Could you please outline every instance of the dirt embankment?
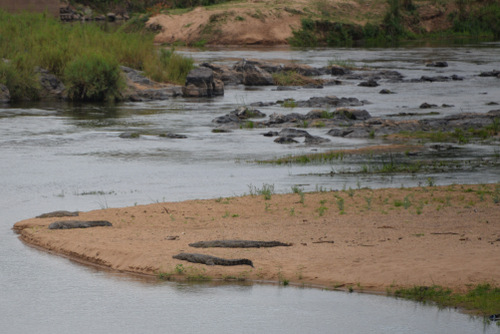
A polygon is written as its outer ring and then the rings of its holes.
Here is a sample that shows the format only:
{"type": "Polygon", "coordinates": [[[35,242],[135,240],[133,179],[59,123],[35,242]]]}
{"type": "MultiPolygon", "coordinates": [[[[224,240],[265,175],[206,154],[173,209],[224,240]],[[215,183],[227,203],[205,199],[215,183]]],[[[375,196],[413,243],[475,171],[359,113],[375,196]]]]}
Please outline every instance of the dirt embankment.
{"type": "MultiPolygon", "coordinates": [[[[209,7],[199,7],[187,12],[171,11],[166,14],[157,14],[146,23],[159,31],[155,39],[157,43],[173,43],[178,42],[192,45],[197,43],[223,45],[281,45],[288,44],[287,39],[292,36],[292,31],[300,29],[302,18],[310,18],[345,23],[353,23],[363,25],[367,23],[380,24],[388,7],[387,2],[383,0],[371,0],[367,1],[323,0],[310,1],[306,0],[279,1],[273,0],[251,0],[239,2],[231,2],[209,7]]],[[[441,30],[451,26],[447,16],[454,6],[452,1],[444,1],[438,4],[431,1],[420,1],[414,15],[405,23],[412,29],[431,31],[441,30]]]]}
{"type": "Polygon", "coordinates": [[[84,212],[70,220],[108,220],[114,226],[64,230],[48,230],[48,224],[66,218],[34,218],[16,223],[14,228],[20,233],[20,238],[27,243],[79,261],[100,265],[114,270],[173,278],[178,279],[203,278],[277,281],[324,286],[330,288],[348,288],[384,291],[388,288],[418,285],[439,285],[463,291],[470,285],[487,282],[496,286],[500,285],[500,269],[498,265],[500,250],[500,184],[492,185],[429,187],[405,189],[362,189],[328,192],[273,195],[267,200],[261,195],[168,203],[84,212]],[[189,243],[221,239],[277,241],[294,244],[288,247],[258,248],[192,248],[189,243]],[[252,260],[255,268],[244,265],[230,267],[195,264],[171,258],[181,252],[206,254],[229,259],[246,258],[252,260]]]}

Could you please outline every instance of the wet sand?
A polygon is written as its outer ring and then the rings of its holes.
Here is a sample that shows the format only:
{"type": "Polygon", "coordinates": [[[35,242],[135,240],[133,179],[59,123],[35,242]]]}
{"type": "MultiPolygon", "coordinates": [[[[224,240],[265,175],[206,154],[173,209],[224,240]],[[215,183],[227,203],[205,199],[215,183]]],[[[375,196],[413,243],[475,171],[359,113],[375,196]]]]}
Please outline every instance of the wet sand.
{"type": "Polygon", "coordinates": [[[279,281],[332,288],[377,291],[417,285],[439,285],[461,291],[472,285],[485,282],[500,286],[500,184],[462,185],[392,189],[361,189],[312,193],[273,195],[268,201],[261,195],[166,203],[82,212],[79,217],[55,218],[32,218],[15,223],[14,229],[20,233],[21,240],[36,247],[82,262],[103,266],[112,270],[149,275],[163,274],[164,278],[181,280],[205,278],[231,280],[279,281]],[[258,248],[192,248],[189,243],[221,239],[279,241],[293,244],[288,247],[258,248]],[[228,259],[245,258],[252,260],[255,268],[246,265],[232,266],[210,266],[173,259],[172,256],[182,252],[207,254],[228,259]],[[114,226],[64,230],[49,230],[48,225],[54,221],[73,220],[108,220],[114,226]]]}

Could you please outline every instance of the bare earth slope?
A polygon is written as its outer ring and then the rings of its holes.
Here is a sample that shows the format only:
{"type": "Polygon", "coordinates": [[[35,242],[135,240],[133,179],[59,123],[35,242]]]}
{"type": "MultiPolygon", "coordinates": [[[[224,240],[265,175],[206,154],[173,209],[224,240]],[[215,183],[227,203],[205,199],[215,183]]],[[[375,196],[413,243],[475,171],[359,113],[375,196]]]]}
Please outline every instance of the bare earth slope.
{"type": "Polygon", "coordinates": [[[333,288],[339,287],[382,291],[391,287],[435,284],[459,290],[465,289],[468,285],[488,282],[496,286],[500,285],[500,200],[500,187],[495,185],[431,187],[406,189],[356,190],[299,194],[273,195],[268,201],[261,195],[212,200],[200,200],[91,211],[67,219],[96,220],[109,220],[114,226],[66,230],[48,230],[48,224],[65,218],[34,218],[16,223],[14,229],[20,233],[20,238],[27,243],[79,261],[100,265],[114,270],[152,275],[162,274],[179,279],[208,276],[213,279],[288,280],[292,283],[317,285],[333,288]],[[294,244],[289,247],[257,248],[192,248],[189,243],[221,239],[277,241],[294,244]],[[190,263],[171,258],[181,252],[206,254],[229,259],[246,258],[252,260],[255,268],[247,266],[210,266],[190,263]]]}
{"type": "MultiPolygon", "coordinates": [[[[179,42],[189,44],[200,42],[219,45],[280,45],[287,44],[287,38],[292,37],[292,31],[300,28],[302,18],[310,18],[345,23],[365,24],[369,22],[373,24],[380,24],[388,6],[386,0],[249,0],[232,2],[206,7],[199,7],[187,12],[176,10],[154,16],[148,21],[148,25],[159,27],[160,31],[154,40],[158,43],[170,43],[179,42]]],[[[447,0],[438,3],[434,1],[423,0],[414,2],[417,6],[416,14],[419,18],[418,29],[429,31],[440,30],[450,25],[446,18],[453,6],[453,1],[447,0]]]]}

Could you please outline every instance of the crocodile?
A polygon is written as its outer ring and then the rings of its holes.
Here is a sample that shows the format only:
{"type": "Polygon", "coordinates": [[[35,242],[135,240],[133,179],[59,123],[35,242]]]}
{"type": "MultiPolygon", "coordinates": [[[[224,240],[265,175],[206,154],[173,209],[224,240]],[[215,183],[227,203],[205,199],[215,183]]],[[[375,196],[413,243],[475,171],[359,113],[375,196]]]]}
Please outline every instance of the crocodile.
{"type": "Polygon", "coordinates": [[[254,268],[252,260],[246,259],[226,259],[213,256],[209,255],[194,253],[181,253],[173,256],[174,260],[175,259],[183,260],[194,263],[200,263],[208,265],[220,265],[225,266],[244,265],[248,265],[254,268]]]}
{"type": "Polygon", "coordinates": [[[100,226],[112,226],[111,222],[105,221],[85,221],[69,220],[67,221],[59,221],[51,223],[48,228],[51,229],[63,229],[84,228],[100,226]]]}
{"type": "Polygon", "coordinates": [[[61,217],[78,216],[79,214],[79,212],[77,211],[73,212],[61,210],[59,211],[55,211],[42,214],[38,216],[35,217],[38,218],[46,218],[61,217]]]}
{"type": "Polygon", "coordinates": [[[264,241],[242,240],[214,240],[212,241],[202,241],[194,243],[190,243],[189,246],[197,248],[221,247],[228,248],[254,248],[266,247],[289,246],[293,245],[289,243],[284,243],[277,241],[264,241]]]}

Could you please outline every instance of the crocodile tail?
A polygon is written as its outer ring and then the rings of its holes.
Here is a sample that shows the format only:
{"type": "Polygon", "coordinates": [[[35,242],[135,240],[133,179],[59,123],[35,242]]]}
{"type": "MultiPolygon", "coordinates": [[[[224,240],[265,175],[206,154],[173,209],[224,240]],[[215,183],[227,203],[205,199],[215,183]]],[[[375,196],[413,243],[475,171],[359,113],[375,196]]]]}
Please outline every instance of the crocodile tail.
{"type": "Polygon", "coordinates": [[[237,261],[237,264],[246,265],[250,265],[248,266],[254,267],[253,262],[251,260],[247,259],[240,259],[235,261],[237,261]]]}

